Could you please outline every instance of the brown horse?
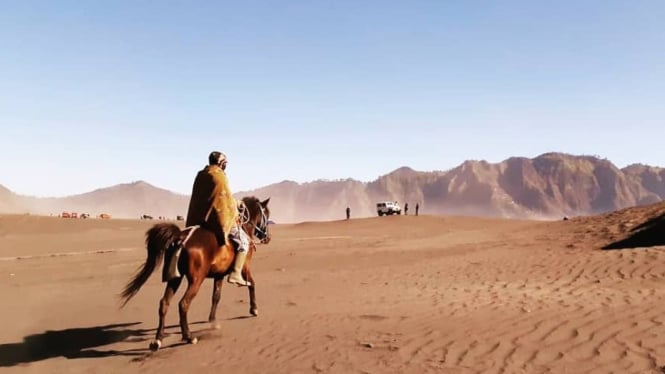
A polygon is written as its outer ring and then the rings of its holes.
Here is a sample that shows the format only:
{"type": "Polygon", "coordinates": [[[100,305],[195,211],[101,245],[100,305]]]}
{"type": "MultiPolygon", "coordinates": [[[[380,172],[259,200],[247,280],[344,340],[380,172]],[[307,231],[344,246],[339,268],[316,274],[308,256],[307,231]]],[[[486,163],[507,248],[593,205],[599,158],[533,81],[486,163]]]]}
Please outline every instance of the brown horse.
{"type": "MultiPolygon", "coordinates": [[[[231,272],[235,257],[235,247],[233,242],[228,239],[226,244],[220,247],[217,243],[214,233],[203,228],[186,228],[182,230],[174,223],[158,223],[146,232],[147,259],[134,277],[126,286],[120,296],[124,301],[123,306],[136,294],[165,257],[169,259],[178,248],[182,248],[177,267],[181,276],[166,281],[166,288],[159,307],[159,323],[155,339],[150,345],[150,350],[158,350],[161,346],[164,333],[165,318],[170,302],[180,285],[184,276],[188,279],[188,286],[184,295],[179,303],[179,311],[182,340],[195,345],[198,339],[191,335],[187,320],[188,309],[205,278],[214,278],[212,302],[209,318],[210,323],[215,320],[224,277],[231,272]]],[[[242,198],[244,208],[241,212],[243,230],[248,234],[251,240],[242,274],[249,283],[250,313],[256,317],[258,313],[255,296],[255,282],[252,277],[249,265],[253,254],[256,250],[254,242],[254,236],[266,245],[271,239],[268,224],[270,213],[268,206],[269,198],[262,201],[253,196],[242,198]]],[[[163,273],[166,274],[169,263],[165,260],[163,273]]]]}

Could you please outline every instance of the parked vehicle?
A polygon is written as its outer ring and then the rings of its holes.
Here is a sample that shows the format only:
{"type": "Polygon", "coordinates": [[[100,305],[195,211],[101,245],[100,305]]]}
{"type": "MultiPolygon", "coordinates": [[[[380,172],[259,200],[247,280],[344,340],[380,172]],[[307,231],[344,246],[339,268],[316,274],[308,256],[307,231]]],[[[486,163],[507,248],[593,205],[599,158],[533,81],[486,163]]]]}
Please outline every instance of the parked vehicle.
{"type": "Polygon", "coordinates": [[[377,203],[377,214],[380,216],[386,215],[401,214],[401,208],[397,201],[383,201],[385,202],[381,202],[377,203]]]}

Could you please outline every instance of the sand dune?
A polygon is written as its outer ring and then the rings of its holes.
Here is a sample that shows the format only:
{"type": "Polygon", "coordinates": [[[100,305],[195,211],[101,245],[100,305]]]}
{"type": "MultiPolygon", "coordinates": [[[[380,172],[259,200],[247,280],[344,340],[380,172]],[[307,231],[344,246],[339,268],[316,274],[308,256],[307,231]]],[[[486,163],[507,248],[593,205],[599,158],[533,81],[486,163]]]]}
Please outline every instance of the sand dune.
{"type": "Polygon", "coordinates": [[[151,223],[138,221],[78,221],[4,215],[0,221],[1,257],[39,255],[29,259],[0,261],[0,292],[6,301],[0,311],[3,335],[0,345],[0,370],[11,372],[174,372],[339,373],[659,373],[665,361],[665,246],[619,250],[601,250],[603,246],[632,235],[631,228],[664,212],[662,204],[603,215],[555,222],[542,222],[461,217],[404,216],[273,226],[273,242],[260,247],[253,262],[260,316],[249,319],[247,290],[225,285],[218,314],[220,330],[205,322],[210,305],[211,281],[207,281],[189,311],[193,329],[201,339],[197,345],[180,345],[176,304],[172,306],[167,318],[170,334],[163,349],[153,354],[147,350],[157,322],[157,304],[164,287],[155,275],[125,309],[118,309],[117,293],[144,259],[143,234],[151,223]],[[50,257],[58,252],[70,255],[50,257]]]}

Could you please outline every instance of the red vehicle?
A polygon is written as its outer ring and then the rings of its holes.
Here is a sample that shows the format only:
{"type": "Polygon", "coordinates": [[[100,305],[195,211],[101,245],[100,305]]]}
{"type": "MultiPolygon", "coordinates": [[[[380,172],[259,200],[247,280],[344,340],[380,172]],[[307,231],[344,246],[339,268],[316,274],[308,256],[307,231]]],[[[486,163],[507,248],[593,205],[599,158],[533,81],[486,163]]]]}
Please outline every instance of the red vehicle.
{"type": "Polygon", "coordinates": [[[71,217],[70,213],[66,212],[62,212],[61,214],[61,218],[71,218],[71,217]]]}

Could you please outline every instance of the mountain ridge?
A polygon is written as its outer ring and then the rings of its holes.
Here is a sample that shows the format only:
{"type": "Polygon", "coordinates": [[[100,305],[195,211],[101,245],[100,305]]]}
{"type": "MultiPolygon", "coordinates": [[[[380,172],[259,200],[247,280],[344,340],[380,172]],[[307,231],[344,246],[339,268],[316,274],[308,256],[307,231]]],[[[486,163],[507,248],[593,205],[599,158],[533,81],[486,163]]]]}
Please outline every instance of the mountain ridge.
{"type": "MultiPolygon", "coordinates": [[[[401,166],[368,182],[348,178],[335,180],[321,179],[300,183],[290,180],[284,180],[252,190],[236,192],[235,197],[255,195],[261,198],[271,197],[272,217],[278,222],[316,221],[342,219],[347,206],[351,207],[352,217],[374,216],[376,201],[387,200],[409,203],[411,213],[418,202],[423,214],[472,215],[513,218],[554,219],[566,215],[584,215],[601,213],[637,205],[643,205],[665,200],[665,168],[637,163],[619,168],[610,161],[596,156],[548,152],[532,158],[516,156],[494,163],[483,160],[467,160],[453,168],[443,171],[418,171],[408,166],[401,166]]],[[[142,179],[65,197],[33,197],[16,194],[0,184],[0,213],[57,214],[62,211],[78,211],[92,214],[107,213],[117,217],[136,218],[143,214],[171,217],[185,215],[189,196],[162,189],[142,179]]]]}

